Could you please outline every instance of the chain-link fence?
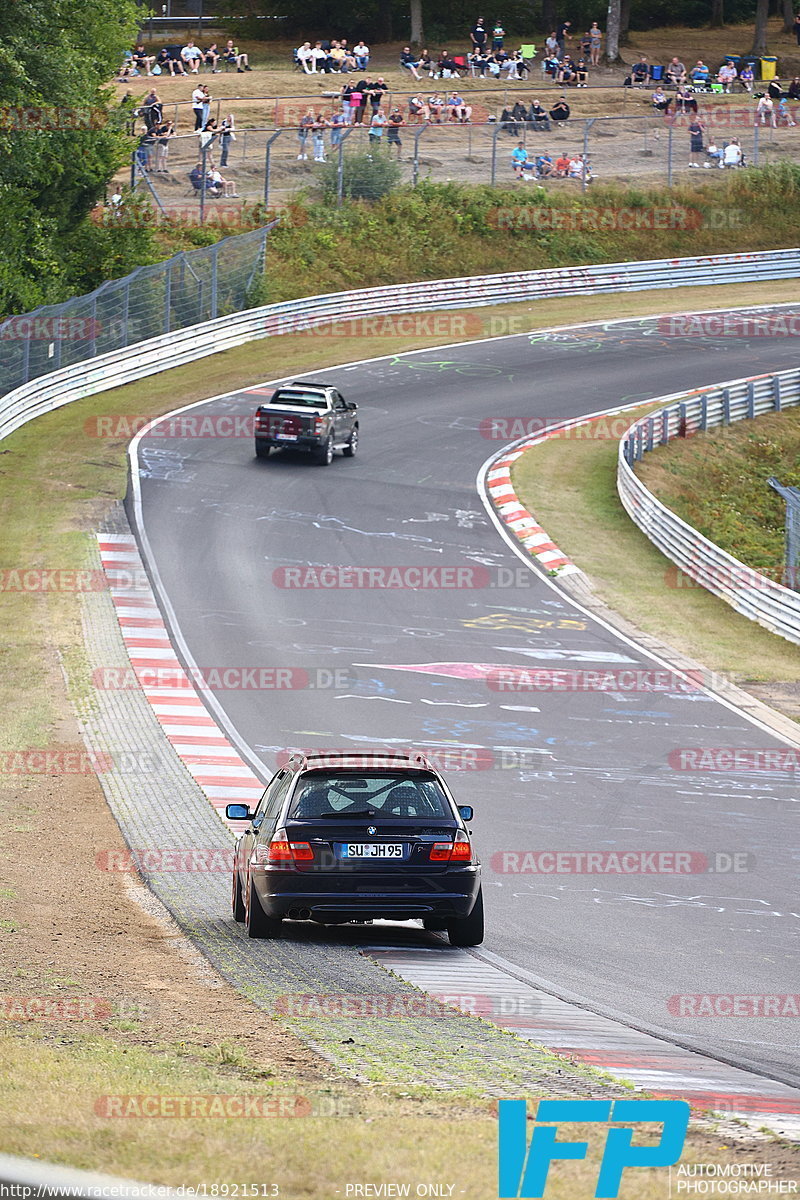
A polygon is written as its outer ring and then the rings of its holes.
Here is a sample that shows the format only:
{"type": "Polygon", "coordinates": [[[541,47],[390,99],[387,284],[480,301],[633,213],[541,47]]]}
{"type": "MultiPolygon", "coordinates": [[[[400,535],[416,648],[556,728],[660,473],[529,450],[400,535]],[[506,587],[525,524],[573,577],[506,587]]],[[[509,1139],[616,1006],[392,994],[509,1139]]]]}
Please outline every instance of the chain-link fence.
{"type": "MultiPolygon", "coordinates": [[[[0,395],[59,368],[127,347],[143,340],[244,309],[251,284],[263,266],[268,232],[276,222],[265,227],[224,239],[206,248],[181,253],[159,264],[143,267],[120,279],[107,282],[91,293],[56,305],[42,307],[29,314],[11,317],[0,324],[0,395]]],[[[120,208],[116,219],[126,220],[125,208],[120,208]]]]}
{"type": "Polygon", "coordinates": [[[775,476],[767,479],[768,484],[784,501],[786,506],[785,529],[785,547],[783,585],[800,592],[800,488],[781,485],[775,476]]]}
{"type": "MultiPolygon", "coordinates": [[[[673,186],[688,179],[690,171],[724,166],[725,147],[737,141],[743,167],[788,159],[800,162],[800,138],[795,127],[759,123],[754,102],[671,114],[668,119],[656,112],[580,119],[553,120],[551,98],[542,121],[530,120],[530,104],[502,109],[497,115],[487,112],[485,103],[464,104],[469,120],[453,119],[446,107],[430,121],[415,118],[398,105],[404,123],[391,126],[392,105],[381,107],[389,122],[376,133],[369,108],[358,121],[337,127],[301,127],[296,113],[282,112],[284,118],[296,117],[296,123],[236,130],[235,140],[215,136],[201,152],[198,134],[180,134],[159,147],[155,138],[134,153],[133,186],[150,187],[154,200],[165,213],[193,214],[200,221],[226,210],[226,201],[262,201],[277,207],[302,190],[314,193],[331,186],[329,162],[337,165],[339,178],[334,187],[342,195],[342,176],[347,160],[356,155],[380,156],[398,164],[397,181],[417,186],[421,180],[495,184],[515,181],[512,154],[521,141],[533,168],[523,174],[545,184],[566,177],[583,189],[595,179],[673,186]],[[226,182],[214,198],[193,189],[189,176],[193,169],[218,170],[226,182]],[[692,121],[700,120],[703,150],[692,152],[692,121]]],[[[337,109],[329,100],[313,108],[327,123],[337,109]]]]}

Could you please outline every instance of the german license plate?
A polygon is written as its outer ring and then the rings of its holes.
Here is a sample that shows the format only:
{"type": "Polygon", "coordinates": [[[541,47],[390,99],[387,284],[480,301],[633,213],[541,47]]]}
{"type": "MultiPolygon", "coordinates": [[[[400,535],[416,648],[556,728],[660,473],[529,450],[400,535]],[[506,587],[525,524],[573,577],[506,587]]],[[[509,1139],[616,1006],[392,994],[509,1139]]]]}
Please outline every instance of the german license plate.
{"type": "Polygon", "coordinates": [[[380,843],[352,843],[343,845],[343,858],[385,858],[402,859],[404,855],[404,848],[402,844],[380,843]]]}
{"type": "Polygon", "coordinates": [[[298,437],[298,434],[281,433],[277,433],[274,435],[277,440],[296,441],[298,437]]]}

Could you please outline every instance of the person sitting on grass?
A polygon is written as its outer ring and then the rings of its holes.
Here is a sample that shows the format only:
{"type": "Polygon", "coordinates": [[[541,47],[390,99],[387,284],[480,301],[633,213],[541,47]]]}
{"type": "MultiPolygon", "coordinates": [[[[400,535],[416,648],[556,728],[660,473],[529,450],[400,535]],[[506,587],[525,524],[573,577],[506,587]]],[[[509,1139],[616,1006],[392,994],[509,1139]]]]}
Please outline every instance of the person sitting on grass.
{"type": "Polygon", "coordinates": [[[652,104],[654,109],[668,116],[671,103],[671,98],[668,98],[660,85],[658,85],[652,95],[652,104]]]}
{"type": "Polygon", "coordinates": [[[213,73],[220,73],[220,69],[217,65],[220,57],[216,41],[203,51],[202,60],[206,65],[211,67],[213,73]]]}
{"type": "Polygon", "coordinates": [[[212,167],[209,173],[210,182],[217,190],[217,194],[221,194],[227,198],[233,198],[239,196],[235,191],[235,185],[234,181],[223,178],[218,168],[212,167]]]}
{"type": "Polygon", "coordinates": [[[563,152],[556,160],[555,165],[556,176],[565,178],[569,171],[570,163],[570,159],[566,152],[563,152]]]}
{"type": "Polygon", "coordinates": [[[576,73],[573,61],[569,55],[565,55],[564,59],[561,62],[556,77],[556,82],[562,86],[568,86],[576,81],[576,73]]]}
{"type": "Polygon", "coordinates": [[[641,55],[638,63],[634,64],[631,69],[631,78],[633,85],[642,87],[647,84],[650,74],[650,68],[647,56],[641,55]]]}
{"type": "Polygon", "coordinates": [[[173,59],[168,49],[164,47],[159,52],[156,58],[156,63],[160,68],[163,75],[167,70],[171,76],[177,75],[186,76],[186,70],[182,61],[173,59]]]}
{"type": "Polygon", "coordinates": [[[538,100],[533,98],[531,102],[528,119],[533,129],[537,129],[546,131],[550,131],[550,120],[546,111],[538,100]]]}
{"type": "Polygon", "coordinates": [[[665,70],[665,81],[669,84],[676,85],[686,83],[686,69],[684,64],[677,56],[673,56],[665,70]]]}
{"type": "Polygon", "coordinates": [[[418,93],[410,97],[408,104],[409,112],[409,118],[415,120],[419,118],[420,123],[426,123],[430,122],[430,110],[424,99],[418,93]]]}
{"type": "Polygon", "coordinates": [[[575,71],[576,75],[576,86],[579,88],[586,88],[588,85],[588,72],[587,65],[584,59],[580,59],[576,65],[575,71]]]}
{"type": "Polygon", "coordinates": [[[556,128],[561,128],[568,120],[570,116],[570,108],[565,97],[562,96],[554,105],[549,114],[551,119],[554,123],[556,128]]]}
{"type": "Polygon", "coordinates": [[[352,52],[356,62],[357,69],[364,72],[368,67],[370,55],[370,50],[363,41],[363,39],[359,39],[359,41],[353,48],[352,52]]]}
{"type": "Polygon", "coordinates": [[[437,63],[437,77],[442,78],[451,77],[460,79],[459,68],[457,64],[447,50],[443,50],[437,63]]]}
{"type": "Polygon", "coordinates": [[[428,97],[427,103],[432,123],[442,123],[442,112],[444,111],[445,103],[443,99],[437,92],[428,97]]]}
{"type": "Polygon", "coordinates": [[[746,62],[742,67],[739,76],[739,82],[744,88],[747,93],[752,93],[754,78],[754,70],[752,64],[746,62]]]}
{"type": "Polygon", "coordinates": [[[725,147],[723,159],[723,164],[725,168],[734,168],[742,165],[743,157],[742,150],[738,138],[734,137],[725,147]]]}
{"type": "Polygon", "coordinates": [[[551,156],[546,154],[538,156],[535,161],[536,171],[537,178],[546,178],[555,176],[555,168],[551,156]]]}
{"type": "Polygon", "coordinates": [[[695,66],[690,73],[690,77],[693,83],[697,86],[703,86],[708,84],[710,74],[709,69],[702,60],[698,60],[695,66]]]}
{"type": "Polygon", "coordinates": [[[147,55],[143,44],[138,44],[135,48],[132,55],[133,61],[140,72],[145,71],[147,76],[151,76],[151,67],[155,60],[155,56],[151,56],[147,55]]]}
{"type": "Polygon", "coordinates": [[[448,120],[455,121],[462,123],[470,123],[472,109],[456,91],[450,93],[446,103],[446,107],[448,116],[448,120]]]}
{"type": "Polygon", "coordinates": [[[736,80],[738,73],[733,63],[728,61],[721,65],[717,73],[717,83],[721,84],[725,93],[730,93],[732,84],[736,80]]]}
{"type": "Polygon", "coordinates": [[[192,40],[190,39],[180,52],[182,61],[189,67],[191,73],[199,73],[199,67],[202,56],[202,53],[192,40]]]}

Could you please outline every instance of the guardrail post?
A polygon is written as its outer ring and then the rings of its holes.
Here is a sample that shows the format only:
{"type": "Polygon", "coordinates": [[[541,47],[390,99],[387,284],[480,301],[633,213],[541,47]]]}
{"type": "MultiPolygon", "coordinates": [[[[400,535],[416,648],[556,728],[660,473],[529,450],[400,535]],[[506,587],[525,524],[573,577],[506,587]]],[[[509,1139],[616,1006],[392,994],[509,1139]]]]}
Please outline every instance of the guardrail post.
{"type": "Polygon", "coordinates": [[[496,182],[496,167],[497,145],[497,140],[500,130],[499,126],[495,125],[493,132],[491,159],[491,176],[490,181],[493,186],[496,182]]]}
{"type": "Polygon", "coordinates": [[[415,187],[418,185],[419,173],[419,143],[420,139],[428,127],[424,124],[414,133],[414,154],[412,172],[412,186],[415,187]]]}
{"type": "Polygon", "coordinates": [[[730,391],[726,387],[722,392],[722,421],[723,425],[728,426],[731,424],[730,409],[730,391]]]}
{"type": "Polygon", "coordinates": [[[654,445],[655,425],[655,421],[653,417],[649,417],[647,420],[647,440],[646,449],[648,452],[653,450],[654,445]]]}
{"type": "Polygon", "coordinates": [[[689,436],[689,432],[687,420],[687,406],[685,402],[681,402],[679,405],[679,419],[678,436],[684,438],[689,436]]]}
{"type": "Polygon", "coordinates": [[[707,430],[708,410],[708,398],[707,393],[703,393],[700,399],[700,429],[704,431],[707,430]]]}
{"type": "Polygon", "coordinates": [[[666,407],[662,414],[661,445],[667,445],[669,441],[669,426],[670,410],[666,407]]]}
{"type": "MultiPolygon", "coordinates": [[[[782,404],[781,391],[781,381],[777,376],[773,376],[772,380],[773,394],[773,406],[775,412],[780,412],[782,404]]],[[[754,389],[754,384],[751,383],[749,388],[754,389]]]]}
{"type": "Polygon", "coordinates": [[[747,417],[751,419],[755,417],[755,396],[754,385],[751,381],[747,386],[747,417]]]}
{"type": "Polygon", "coordinates": [[[283,129],[278,129],[272,136],[267,139],[265,157],[265,169],[264,192],[263,198],[264,206],[268,209],[269,201],[269,190],[271,162],[271,148],[274,141],[283,134],[283,129]]]}

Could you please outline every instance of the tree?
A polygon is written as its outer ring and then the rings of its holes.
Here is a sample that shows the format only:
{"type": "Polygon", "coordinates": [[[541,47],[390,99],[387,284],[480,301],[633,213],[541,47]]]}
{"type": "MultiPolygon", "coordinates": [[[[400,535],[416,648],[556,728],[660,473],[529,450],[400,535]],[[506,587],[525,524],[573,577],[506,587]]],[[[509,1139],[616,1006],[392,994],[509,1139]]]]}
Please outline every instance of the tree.
{"type": "Polygon", "coordinates": [[[9,286],[30,261],[49,262],[48,270],[37,276],[41,295],[49,299],[64,259],[64,239],[79,226],[103,192],[108,180],[130,154],[130,142],[108,81],[122,62],[123,51],[135,40],[141,12],[135,0],[37,0],[17,0],[0,8],[0,211],[15,211],[19,217],[17,235],[4,245],[5,267],[0,285],[0,314],[31,305],[31,289],[9,286]]]}
{"type": "Polygon", "coordinates": [[[621,60],[619,52],[621,23],[621,0],[609,0],[607,15],[606,42],[605,60],[607,65],[617,65],[621,60]]]}
{"type": "Polygon", "coordinates": [[[794,29],[794,9],[793,0],[782,0],[781,6],[784,24],[782,32],[792,33],[794,29]]]}
{"type": "Polygon", "coordinates": [[[422,0],[410,0],[410,41],[412,45],[422,46],[424,41],[424,29],[422,11],[422,0]]]}
{"type": "MultiPolygon", "coordinates": [[[[711,5],[710,26],[713,28],[720,28],[724,27],[724,0],[711,0],[711,5]]],[[[791,7],[792,0],[787,0],[791,7]]]]}
{"type": "Polygon", "coordinates": [[[769,0],[757,0],[756,4],[754,38],[751,53],[756,54],[762,54],[766,53],[767,45],[767,24],[769,9],[769,0]]]}

